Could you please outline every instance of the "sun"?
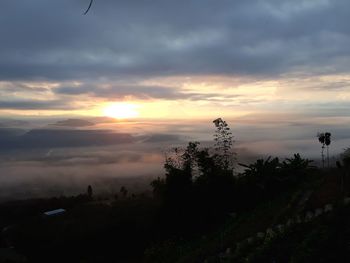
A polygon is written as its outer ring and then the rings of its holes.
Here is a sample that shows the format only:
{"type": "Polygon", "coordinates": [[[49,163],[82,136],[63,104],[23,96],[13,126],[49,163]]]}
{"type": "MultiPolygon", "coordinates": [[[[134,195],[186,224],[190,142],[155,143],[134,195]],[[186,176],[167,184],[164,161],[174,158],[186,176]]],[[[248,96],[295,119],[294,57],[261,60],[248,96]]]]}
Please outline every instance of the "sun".
{"type": "Polygon", "coordinates": [[[118,119],[134,118],[138,116],[139,114],[139,112],[137,110],[138,106],[134,104],[128,103],[112,103],[114,104],[110,104],[103,109],[103,114],[106,116],[118,119]]]}

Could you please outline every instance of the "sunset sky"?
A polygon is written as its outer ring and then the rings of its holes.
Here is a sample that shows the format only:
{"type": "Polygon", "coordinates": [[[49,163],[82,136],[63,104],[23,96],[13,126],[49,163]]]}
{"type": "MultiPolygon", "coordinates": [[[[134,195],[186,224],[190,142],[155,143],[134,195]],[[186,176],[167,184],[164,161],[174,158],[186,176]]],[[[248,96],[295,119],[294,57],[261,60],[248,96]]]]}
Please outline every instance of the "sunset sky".
{"type": "Polygon", "coordinates": [[[96,0],[88,14],[82,15],[88,4],[89,0],[69,1],[36,0],[24,1],[2,0],[0,4],[1,25],[0,58],[0,113],[2,117],[25,116],[106,116],[106,107],[121,102],[130,106],[137,112],[133,117],[157,119],[191,119],[210,118],[218,116],[233,117],[261,114],[268,118],[270,114],[290,114],[307,119],[325,117],[347,119],[349,112],[350,91],[348,85],[350,78],[350,45],[349,30],[350,2],[343,0],[336,1],[318,0],[222,1],[196,0],[192,1],[144,0],[96,0]]]}
{"type": "MultiPolygon", "coordinates": [[[[33,183],[34,193],[49,173],[52,178],[71,178],[63,181],[66,188],[90,176],[155,176],[163,174],[164,151],[174,145],[184,144],[191,140],[199,140],[205,144],[212,143],[214,127],[212,120],[221,116],[228,122],[235,137],[235,148],[238,153],[238,161],[245,162],[259,156],[287,156],[299,152],[308,157],[316,159],[320,157],[320,146],[316,137],[317,132],[332,132],[331,156],[336,156],[350,145],[350,2],[346,0],[329,1],[325,0],[141,0],[95,0],[87,15],[83,15],[90,0],[0,0],[0,173],[1,189],[28,181],[33,183]],[[125,133],[133,137],[131,144],[118,145],[121,139],[109,131],[125,133]],[[9,129],[17,141],[8,139],[9,129]]],[[[62,181],[54,180],[54,189],[62,181]]]]}
{"type": "MultiPolygon", "coordinates": [[[[170,125],[168,130],[164,128],[160,131],[168,132],[178,124],[185,125],[207,123],[198,133],[209,130],[213,118],[222,117],[229,121],[238,140],[314,140],[316,133],[327,129],[333,132],[338,151],[345,147],[350,135],[350,88],[350,31],[349,27],[350,1],[305,0],[285,1],[281,0],[249,1],[185,0],[95,0],[87,15],[82,14],[89,4],[88,0],[71,1],[35,0],[25,1],[1,0],[0,8],[0,120],[62,120],[71,118],[114,117],[117,124],[121,121],[136,122],[138,130],[161,123],[170,125]]],[[[119,125],[119,130],[135,126],[119,125]]]]}

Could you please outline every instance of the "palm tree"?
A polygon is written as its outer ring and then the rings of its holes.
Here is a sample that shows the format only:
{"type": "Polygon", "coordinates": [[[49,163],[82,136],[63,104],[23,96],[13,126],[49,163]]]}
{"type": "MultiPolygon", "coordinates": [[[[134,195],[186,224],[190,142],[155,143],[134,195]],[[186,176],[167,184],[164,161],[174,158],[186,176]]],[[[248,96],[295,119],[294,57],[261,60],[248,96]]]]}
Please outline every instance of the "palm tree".
{"type": "Polygon", "coordinates": [[[297,153],[291,158],[286,158],[282,163],[282,168],[289,170],[295,171],[298,170],[303,170],[311,168],[313,168],[314,167],[310,165],[313,161],[311,160],[302,158],[299,153],[297,153]]]}
{"type": "Polygon", "coordinates": [[[321,150],[322,148],[321,152],[322,164],[322,168],[324,168],[324,156],[325,140],[325,134],[323,133],[318,133],[317,136],[319,141],[322,145],[321,150]]]}
{"type": "Polygon", "coordinates": [[[331,133],[327,132],[323,133],[318,133],[317,136],[319,141],[322,145],[321,155],[322,159],[322,166],[324,169],[325,158],[324,153],[324,149],[327,148],[327,165],[329,168],[329,146],[331,142],[331,133]]]}
{"type": "Polygon", "coordinates": [[[325,143],[327,150],[327,165],[329,169],[329,146],[331,142],[331,133],[327,132],[325,134],[325,143]]]}

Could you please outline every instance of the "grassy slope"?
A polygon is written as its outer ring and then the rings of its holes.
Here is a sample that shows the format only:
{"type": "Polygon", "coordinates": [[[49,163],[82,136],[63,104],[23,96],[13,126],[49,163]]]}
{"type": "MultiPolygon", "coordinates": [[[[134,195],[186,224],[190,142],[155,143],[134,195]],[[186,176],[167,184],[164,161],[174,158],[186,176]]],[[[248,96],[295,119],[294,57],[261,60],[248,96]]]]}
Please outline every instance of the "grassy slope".
{"type": "MultiPolygon", "coordinates": [[[[231,247],[234,250],[236,243],[252,236],[256,236],[256,232],[264,232],[268,228],[287,221],[287,219],[307,210],[312,210],[323,206],[328,203],[334,203],[342,197],[340,189],[340,175],[338,170],[330,170],[324,172],[318,171],[314,174],[310,174],[301,184],[294,188],[290,189],[278,198],[268,203],[263,204],[248,213],[240,214],[236,219],[228,219],[226,224],[219,230],[204,237],[188,242],[180,240],[175,241],[153,248],[155,250],[149,252],[158,253],[158,257],[154,257],[148,262],[178,262],[185,263],[202,262],[207,259],[210,262],[218,262],[218,254],[231,247]]],[[[319,235],[326,240],[332,239],[332,232],[337,230],[333,229],[332,220],[327,218],[323,221],[317,221],[301,227],[291,230],[295,235],[286,236],[282,239],[263,246],[261,253],[271,253],[265,258],[261,258],[261,260],[273,260],[273,251],[283,251],[282,255],[287,255],[294,260],[293,262],[308,262],[306,261],[298,261],[298,257],[303,254],[300,252],[308,247],[316,251],[321,248],[313,248],[310,244],[319,244],[311,242],[319,235]],[[321,222],[319,226],[317,222],[321,222]],[[279,246],[284,246],[283,249],[279,246]]],[[[241,258],[231,262],[238,262],[242,259],[249,256],[249,252],[241,254],[241,258]]],[[[258,248],[257,243],[250,249],[254,250],[258,248]]],[[[289,262],[285,260],[275,262],[289,262]]],[[[320,247],[324,244],[320,241],[320,247]]],[[[256,262],[265,262],[257,260],[256,262]]],[[[334,221],[343,219],[339,218],[334,221]]]]}

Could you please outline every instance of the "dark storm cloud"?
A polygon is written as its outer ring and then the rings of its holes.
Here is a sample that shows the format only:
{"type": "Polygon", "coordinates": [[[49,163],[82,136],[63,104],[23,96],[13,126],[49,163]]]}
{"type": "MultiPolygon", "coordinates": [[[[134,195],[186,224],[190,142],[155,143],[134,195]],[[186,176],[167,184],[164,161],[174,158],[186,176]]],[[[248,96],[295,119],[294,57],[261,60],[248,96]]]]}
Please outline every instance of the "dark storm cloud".
{"type": "Polygon", "coordinates": [[[52,79],[57,80],[106,78],[141,76],[164,76],[182,74],[241,74],[267,76],[307,69],[310,74],[322,72],[349,72],[348,58],[350,49],[348,18],[350,14],[350,2],[345,0],[333,1],[320,0],[310,1],[301,0],[293,1],[274,0],[266,1],[193,0],[189,1],[181,0],[120,0],[96,1],[87,16],[81,16],[89,1],[56,1],[38,0],[24,1],[2,0],[0,4],[0,78],[4,80],[52,79]]]}

